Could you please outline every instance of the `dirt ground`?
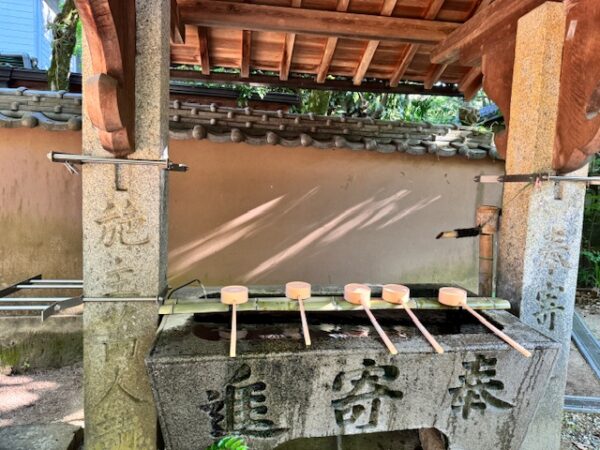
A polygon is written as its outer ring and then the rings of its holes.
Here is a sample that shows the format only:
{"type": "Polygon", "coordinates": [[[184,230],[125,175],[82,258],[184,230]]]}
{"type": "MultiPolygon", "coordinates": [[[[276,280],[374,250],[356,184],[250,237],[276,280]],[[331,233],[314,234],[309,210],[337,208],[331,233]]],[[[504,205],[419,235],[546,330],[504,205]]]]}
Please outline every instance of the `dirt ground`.
{"type": "MultiPolygon", "coordinates": [[[[23,425],[39,423],[64,422],[83,426],[83,404],[82,381],[83,372],[81,363],[55,370],[37,371],[19,375],[0,374],[0,427],[14,425],[23,425]]],[[[563,441],[561,450],[600,450],[600,415],[565,413],[563,424],[563,441]]],[[[567,387],[567,394],[600,397],[600,382],[594,375],[574,346],[572,346],[567,387]]],[[[600,337],[600,306],[596,305],[578,305],[578,310],[597,337],[600,337]]]]}
{"type": "Polygon", "coordinates": [[[14,425],[24,425],[40,423],[63,422],[83,426],[83,399],[82,384],[83,372],[81,363],[57,369],[29,373],[22,375],[6,375],[0,374],[0,427],[14,425]]]}

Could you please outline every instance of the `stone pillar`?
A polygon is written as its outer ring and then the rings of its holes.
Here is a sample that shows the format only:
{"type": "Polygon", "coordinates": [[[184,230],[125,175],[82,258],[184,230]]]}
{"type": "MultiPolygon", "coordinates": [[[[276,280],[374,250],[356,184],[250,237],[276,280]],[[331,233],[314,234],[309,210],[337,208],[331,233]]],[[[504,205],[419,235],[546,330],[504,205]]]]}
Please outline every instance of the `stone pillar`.
{"type": "MultiPolygon", "coordinates": [[[[156,298],[166,284],[167,188],[167,173],[158,167],[139,166],[85,165],[83,169],[83,221],[84,295],[86,299],[84,311],[84,379],[85,449],[152,449],[156,447],[157,423],[156,411],[144,363],[144,359],[153,341],[158,321],[156,298]]],[[[136,124],[135,133],[136,151],[130,158],[159,159],[166,153],[168,143],[169,35],[169,4],[167,0],[136,0],[137,15],[136,99],[136,124]]],[[[83,127],[83,154],[111,156],[101,148],[97,135],[88,118],[84,114],[83,127]]],[[[88,48],[84,52],[84,78],[92,73],[88,48]]]]}
{"type": "MultiPolygon", "coordinates": [[[[581,183],[562,183],[557,186],[547,182],[537,186],[524,187],[523,183],[508,183],[504,184],[503,211],[499,244],[498,296],[511,300],[522,321],[562,343],[563,347],[554,372],[522,447],[527,450],[559,450],[563,401],[569,350],[581,235],[585,185],[581,183]]],[[[564,4],[555,2],[547,2],[519,20],[512,92],[511,117],[506,165],[506,174],[524,174],[550,171],[555,142],[562,57],[566,18],[564,4]]],[[[576,174],[585,175],[587,169],[582,169],[576,174]]]]}

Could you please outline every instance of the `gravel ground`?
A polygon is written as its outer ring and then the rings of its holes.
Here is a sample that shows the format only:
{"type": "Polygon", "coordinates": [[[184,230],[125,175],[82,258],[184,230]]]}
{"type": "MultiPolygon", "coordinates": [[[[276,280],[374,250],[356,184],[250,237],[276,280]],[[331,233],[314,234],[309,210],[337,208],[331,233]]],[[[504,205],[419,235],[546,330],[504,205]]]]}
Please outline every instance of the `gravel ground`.
{"type": "Polygon", "coordinates": [[[563,420],[563,428],[562,433],[563,441],[562,450],[596,450],[600,449],[600,414],[565,413],[563,420]]]}

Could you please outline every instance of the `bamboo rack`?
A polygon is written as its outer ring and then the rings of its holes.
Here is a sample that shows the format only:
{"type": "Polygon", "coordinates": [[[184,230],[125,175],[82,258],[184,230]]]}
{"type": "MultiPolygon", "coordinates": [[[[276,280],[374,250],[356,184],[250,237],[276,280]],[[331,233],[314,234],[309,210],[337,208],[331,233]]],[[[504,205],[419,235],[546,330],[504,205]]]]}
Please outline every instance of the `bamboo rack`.
{"type": "MultiPolygon", "coordinates": [[[[163,315],[180,314],[195,314],[223,313],[229,311],[229,306],[222,304],[218,298],[192,300],[171,298],[167,300],[159,307],[159,314],[163,315]]],[[[285,297],[256,297],[249,299],[247,303],[237,305],[237,312],[246,312],[250,311],[257,312],[263,311],[282,312],[286,311],[299,312],[300,307],[297,301],[290,300],[285,297]]],[[[314,297],[304,300],[305,311],[324,312],[347,311],[362,311],[363,307],[359,305],[354,305],[347,302],[340,296],[325,296],[321,297],[314,297]]],[[[510,303],[506,300],[488,297],[469,297],[469,306],[476,310],[510,310],[510,303]]],[[[439,304],[437,298],[413,298],[406,304],[409,308],[419,310],[459,310],[459,307],[450,307],[439,304]]],[[[375,297],[371,301],[370,310],[400,310],[404,309],[402,305],[391,304],[375,297]]]]}

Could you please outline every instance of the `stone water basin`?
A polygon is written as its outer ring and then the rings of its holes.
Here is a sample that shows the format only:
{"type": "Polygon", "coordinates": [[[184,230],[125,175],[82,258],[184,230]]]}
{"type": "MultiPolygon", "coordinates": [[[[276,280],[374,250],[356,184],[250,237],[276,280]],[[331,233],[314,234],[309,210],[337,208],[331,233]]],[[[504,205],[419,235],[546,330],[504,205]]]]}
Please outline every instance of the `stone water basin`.
{"type": "Polygon", "coordinates": [[[419,317],[444,348],[445,354],[436,354],[402,310],[376,311],[377,318],[400,352],[395,356],[390,355],[363,312],[309,313],[312,347],[305,347],[298,313],[247,312],[238,314],[238,358],[229,358],[229,313],[164,316],[154,347],[146,359],[166,446],[171,449],[202,449],[223,435],[239,434],[245,438],[253,450],[273,449],[283,443],[297,439],[435,428],[447,437],[450,449],[518,449],[555,362],[560,346],[504,311],[487,311],[485,316],[534,353],[532,358],[525,358],[494,336],[463,311],[418,311],[419,317]]]}

